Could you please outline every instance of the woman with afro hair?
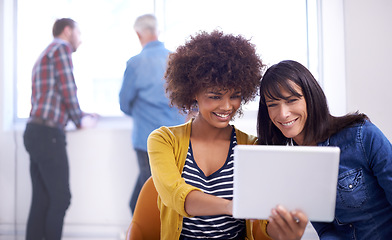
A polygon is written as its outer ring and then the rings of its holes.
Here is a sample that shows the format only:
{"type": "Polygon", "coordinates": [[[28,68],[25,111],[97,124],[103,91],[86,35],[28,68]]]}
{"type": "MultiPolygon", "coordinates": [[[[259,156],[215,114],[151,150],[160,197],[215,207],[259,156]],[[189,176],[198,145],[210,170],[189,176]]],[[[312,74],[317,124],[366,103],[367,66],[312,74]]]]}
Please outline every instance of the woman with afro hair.
{"type": "MultiPolygon", "coordinates": [[[[264,65],[255,51],[255,46],[243,37],[226,34],[216,30],[211,33],[200,32],[170,55],[165,76],[167,93],[172,103],[186,113],[196,111],[195,117],[183,125],[159,128],[151,133],[148,139],[148,149],[153,181],[158,193],[158,205],[161,221],[161,240],[183,239],[254,239],[251,220],[238,219],[232,218],[233,158],[233,147],[238,144],[257,144],[257,138],[241,131],[228,123],[237,115],[241,113],[241,106],[254,99],[257,93],[264,65]]],[[[270,220],[258,220],[260,229],[267,239],[300,239],[304,232],[308,217],[299,211],[289,212],[281,206],[272,210],[270,220]],[[299,224],[294,219],[300,219],[299,224]]]]}

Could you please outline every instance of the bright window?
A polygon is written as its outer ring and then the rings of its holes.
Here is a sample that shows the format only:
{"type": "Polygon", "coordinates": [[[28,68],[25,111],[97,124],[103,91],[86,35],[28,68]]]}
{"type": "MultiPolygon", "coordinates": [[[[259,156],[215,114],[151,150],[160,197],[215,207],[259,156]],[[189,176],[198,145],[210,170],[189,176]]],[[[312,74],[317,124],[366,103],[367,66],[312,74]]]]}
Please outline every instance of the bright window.
{"type": "MultiPolygon", "coordinates": [[[[170,50],[174,51],[178,45],[183,44],[190,35],[202,30],[210,31],[217,28],[227,33],[242,34],[256,45],[258,52],[266,64],[270,65],[285,59],[294,59],[309,67],[309,58],[307,0],[242,0],[199,0],[195,1],[187,0],[71,0],[18,0],[17,59],[17,118],[23,118],[28,117],[30,107],[31,85],[31,71],[35,61],[43,50],[52,41],[51,29],[56,18],[70,17],[79,23],[81,30],[83,43],[73,55],[74,71],[77,86],[79,99],[82,110],[89,112],[96,112],[104,116],[123,116],[119,108],[118,95],[127,59],[141,51],[141,47],[133,28],[133,24],[136,17],[145,13],[154,13],[158,16],[161,32],[160,38],[170,50]]],[[[250,104],[247,109],[256,109],[258,104],[250,104]]]]}

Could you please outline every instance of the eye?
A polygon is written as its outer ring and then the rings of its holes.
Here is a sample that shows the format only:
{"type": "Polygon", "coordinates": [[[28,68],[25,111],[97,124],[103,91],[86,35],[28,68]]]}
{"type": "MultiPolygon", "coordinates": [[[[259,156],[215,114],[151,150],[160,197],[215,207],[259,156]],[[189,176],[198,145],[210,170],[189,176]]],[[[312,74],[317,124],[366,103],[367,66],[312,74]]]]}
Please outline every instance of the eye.
{"type": "Polygon", "coordinates": [[[287,103],[294,103],[300,100],[302,98],[300,97],[291,97],[285,101],[287,101],[287,103]]]}
{"type": "Polygon", "coordinates": [[[267,104],[267,108],[272,108],[277,106],[277,104],[275,103],[269,103],[271,104],[267,104]]]}
{"type": "Polygon", "coordinates": [[[297,101],[300,99],[296,98],[292,98],[287,100],[288,103],[292,103],[297,101]]]}
{"type": "Polygon", "coordinates": [[[210,99],[217,100],[221,99],[221,97],[217,95],[212,95],[214,96],[209,96],[210,99]]]}
{"type": "Polygon", "coordinates": [[[235,99],[242,98],[242,95],[240,94],[235,95],[231,96],[232,99],[235,99]]]}

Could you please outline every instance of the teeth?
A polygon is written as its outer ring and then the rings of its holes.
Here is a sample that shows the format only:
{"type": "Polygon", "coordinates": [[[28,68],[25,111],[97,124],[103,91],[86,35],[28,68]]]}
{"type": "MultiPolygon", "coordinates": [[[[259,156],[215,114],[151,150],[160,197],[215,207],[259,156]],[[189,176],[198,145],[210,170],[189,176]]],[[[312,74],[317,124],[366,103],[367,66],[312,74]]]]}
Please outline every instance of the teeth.
{"type": "Polygon", "coordinates": [[[282,123],[283,126],[288,126],[292,125],[295,121],[294,119],[293,121],[291,121],[287,123],[282,123]]]}
{"type": "Polygon", "coordinates": [[[224,118],[228,117],[230,114],[224,114],[214,113],[218,116],[224,118]]]}

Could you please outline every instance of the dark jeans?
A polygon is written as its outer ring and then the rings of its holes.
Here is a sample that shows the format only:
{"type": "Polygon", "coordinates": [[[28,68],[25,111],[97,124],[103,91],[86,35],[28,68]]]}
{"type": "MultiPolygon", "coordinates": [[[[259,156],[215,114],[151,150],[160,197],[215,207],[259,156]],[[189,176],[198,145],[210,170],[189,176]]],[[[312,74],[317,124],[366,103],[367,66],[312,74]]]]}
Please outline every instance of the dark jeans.
{"type": "Polygon", "coordinates": [[[135,208],[135,207],[140,191],[142,187],[146,181],[151,175],[151,173],[149,161],[148,154],[146,151],[138,150],[136,149],[137,158],[139,167],[139,173],[137,181],[132,194],[130,202],[130,207],[133,215],[135,208]]]}
{"type": "Polygon", "coordinates": [[[69,171],[68,160],[66,150],[66,142],[64,130],[31,123],[28,123],[24,134],[24,145],[30,156],[30,170],[32,185],[32,200],[27,224],[26,237],[27,240],[60,240],[62,234],[63,222],[66,211],[70,204],[71,195],[69,185],[69,171]]]}

